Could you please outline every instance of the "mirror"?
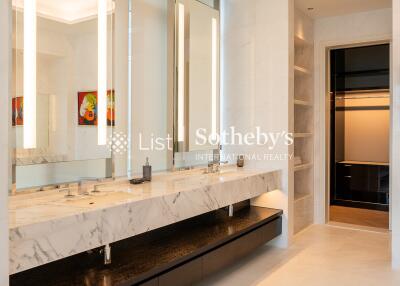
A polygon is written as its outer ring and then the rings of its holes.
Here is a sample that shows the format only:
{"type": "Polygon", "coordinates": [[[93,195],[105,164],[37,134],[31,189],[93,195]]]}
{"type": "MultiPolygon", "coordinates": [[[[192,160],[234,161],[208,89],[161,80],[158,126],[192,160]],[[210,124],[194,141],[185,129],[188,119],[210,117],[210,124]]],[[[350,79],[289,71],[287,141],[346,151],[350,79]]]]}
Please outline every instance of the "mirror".
{"type": "Polygon", "coordinates": [[[112,154],[110,144],[116,119],[115,106],[116,95],[114,91],[113,79],[114,15],[115,3],[111,0],[85,0],[75,1],[53,0],[13,0],[13,62],[14,74],[12,107],[12,119],[15,142],[15,154],[13,162],[15,169],[16,188],[21,189],[77,181],[83,177],[103,178],[112,176],[113,170],[112,154]]]}
{"type": "Polygon", "coordinates": [[[174,103],[174,168],[181,168],[207,164],[219,150],[220,114],[220,32],[219,5],[218,1],[178,0],[175,6],[175,56],[174,103]]]}

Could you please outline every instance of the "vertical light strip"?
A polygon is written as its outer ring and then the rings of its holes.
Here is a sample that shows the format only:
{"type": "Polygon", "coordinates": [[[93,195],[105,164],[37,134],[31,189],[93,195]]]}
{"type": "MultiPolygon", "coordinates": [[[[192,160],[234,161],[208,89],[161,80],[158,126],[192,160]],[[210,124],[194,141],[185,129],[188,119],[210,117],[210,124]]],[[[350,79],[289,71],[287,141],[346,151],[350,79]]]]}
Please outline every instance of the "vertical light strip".
{"type": "Polygon", "coordinates": [[[132,20],[133,15],[132,6],[132,0],[129,0],[128,3],[128,133],[127,164],[127,173],[129,178],[132,174],[132,143],[131,145],[132,139],[132,107],[132,80],[133,82],[132,73],[132,46],[133,42],[132,33],[132,20]]]}
{"type": "Polygon", "coordinates": [[[178,21],[178,142],[184,142],[185,136],[185,20],[184,22],[185,16],[185,8],[183,4],[179,2],[178,21]]]}
{"type": "Polygon", "coordinates": [[[24,114],[23,141],[23,145],[25,149],[31,149],[36,148],[36,93],[37,95],[36,86],[36,38],[37,34],[36,23],[36,0],[24,0],[24,57],[24,76],[23,80],[24,92],[24,99],[23,110],[24,114]]]}
{"type": "Polygon", "coordinates": [[[56,96],[55,94],[51,94],[49,97],[50,114],[51,116],[50,128],[51,132],[56,132],[57,130],[57,106],[56,102],[57,102],[56,96]]]}
{"type": "Polygon", "coordinates": [[[211,73],[212,79],[212,133],[211,131],[212,136],[216,136],[217,132],[217,93],[218,93],[217,88],[217,74],[218,64],[217,33],[217,22],[216,18],[212,18],[212,69],[211,73]]]}
{"type": "Polygon", "coordinates": [[[97,112],[98,130],[98,145],[106,145],[107,137],[107,0],[98,0],[98,108],[97,112]]]}

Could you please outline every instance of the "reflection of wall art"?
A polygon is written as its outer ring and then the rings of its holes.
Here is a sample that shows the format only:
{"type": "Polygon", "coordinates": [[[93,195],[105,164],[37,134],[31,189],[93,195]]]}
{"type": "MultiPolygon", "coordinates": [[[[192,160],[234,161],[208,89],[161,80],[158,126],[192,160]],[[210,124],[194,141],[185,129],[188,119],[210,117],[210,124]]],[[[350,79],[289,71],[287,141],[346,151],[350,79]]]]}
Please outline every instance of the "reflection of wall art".
{"type": "Polygon", "coordinates": [[[21,126],[24,124],[23,109],[23,97],[14,97],[16,98],[12,98],[12,126],[21,126]]]}
{"type": "MultiPolygon", "coordinates": [[[[89,125],[87,126],[97,125],[97,91],[91,91],[87,92],[78,92],[78,124],[81,125],[89,125]]],[[[107,93],[107,122],[108,126],[115,126],[115,98],[114,91],[109,90],[107,93]]]]}

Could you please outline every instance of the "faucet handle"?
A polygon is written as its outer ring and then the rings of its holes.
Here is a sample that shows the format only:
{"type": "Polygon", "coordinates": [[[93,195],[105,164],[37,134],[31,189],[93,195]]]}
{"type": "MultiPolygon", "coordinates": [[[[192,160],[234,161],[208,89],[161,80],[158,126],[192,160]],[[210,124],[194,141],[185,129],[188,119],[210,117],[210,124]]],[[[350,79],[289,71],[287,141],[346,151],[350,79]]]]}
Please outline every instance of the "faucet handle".
{"type": "Polygon", "coordinates": [[[90,192],[95,193],[100,193],[101,191],[100,192],[99,187],[109,184],[106,182],[103,183],[97,184],[94,185],[94,189],[90,192]]]}
{"type": "Polygon", "coordinates": [[[78,181],[79,181],[79,184],[81,184],[85,182],[94,182],[99,180],[99,178],[93,177],[80,177],[78,181]]]}
{"type": "Polygon", "coordinates": [[[64,187],[63,188],[60,184],[59,186],[58,184],[57,189],[59,192],[63,192],[65,191],[68,193],[64,196],[67,198],[71,198],[76,196],[71,193],[71,189],[70,185],[68,185],[64,187]]]}

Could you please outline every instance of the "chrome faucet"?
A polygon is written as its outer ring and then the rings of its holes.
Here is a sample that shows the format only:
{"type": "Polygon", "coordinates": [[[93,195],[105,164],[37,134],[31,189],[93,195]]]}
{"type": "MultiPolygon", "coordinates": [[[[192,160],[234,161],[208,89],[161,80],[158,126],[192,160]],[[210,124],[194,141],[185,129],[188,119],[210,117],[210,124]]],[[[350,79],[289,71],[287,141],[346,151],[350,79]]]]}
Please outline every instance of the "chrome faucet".
{"type": "Polygon", "coordinates": [[[78,183],[78,195],[89,195],[89,192],[85,186],[87,186],[88,183],[92,182],[93,184],[93,190],[90,192],[94,193],[98,193],[100,192],[99,187],[106,185],[111,181],[112,181],[116,180],[114,178],[110,179],[104,178],[93,178],[90,177],[86,178],[80,178],[79,182],[78,183]]]}
{"type": "Polygon", "coordinates": [[[65,184],[67,185],[57,185],[56,188],[59,192],[63,192],[65,191],[68,193],[65,196],[65,198],[71,198],[75,196],[76,195],[73,195],[71,191],[71,187],[70,184],[65,184]]]}
{"type": "Polygon", "coordinates": [[[221,146],[219,146],[218,149],[214,149],[213,151],[213,155],[212,159],[213,160],[208,162],[208,167],[206,173],[217,173],[221,170],[220,169],[221,164],[226,164],[229,162],[227,161],[222,161],[220,160],[221,156],[220,152],[221,146]]]}
{"type": "Polygon", "coordinates": [[[91,182],[98,182],[99,180],[99,178],[83,177],[82,179],[81,177],[78,183],[78,195],[89,195],[89,193],[87,189],[87,184],[91,182]]]}
{"type": "Polygon", "coordinates": [[[207,173],[217,173],[221,170],[220,169],[221,164],[226,164],[229,162],[227,161],[217,161],[213,160],[215,161],[209,161],[208,164],[207,173]]]}

